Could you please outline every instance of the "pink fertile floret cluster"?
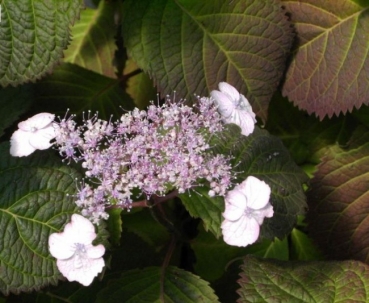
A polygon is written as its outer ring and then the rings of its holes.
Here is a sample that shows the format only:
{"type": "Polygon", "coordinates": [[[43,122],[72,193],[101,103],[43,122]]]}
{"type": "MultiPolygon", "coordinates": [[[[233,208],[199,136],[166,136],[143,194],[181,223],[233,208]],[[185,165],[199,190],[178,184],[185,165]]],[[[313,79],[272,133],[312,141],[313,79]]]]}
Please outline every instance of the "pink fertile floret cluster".
{"type": "Polygon", "coordinates": [[[163,196],[173,190],[183,193],[187,190],[205,183],[210,187],[209,195],[219,195],[224,196],[231,183],[231,167],[226,156],[213,153],[209,141],[211,136],[222,130],[223,124],[212,99],[208,98],[198,98],[198,106],[190,107],[182,103],[174,103],[168,98],[163,106],[150,105],[147,111],[136,109],[123,115],[120,120],[115,122],[98,119],[96,115],[85,120],[83,126],[77,126],[73,116],[62,120],[55,125],[56,133],[56,143],[61,154],[66,158],[82,162],[82,166],[86,169],[85,180],[80,186],[76,204],[82,208],[82,215],[89,217],[95,224],[101,219],[107,218],[106,207],[114,205],[127,209],[131,208],[133,191],[137,190],[149,197],[153,195],[163,196]],[[99,184],[96,186],[89,186],[91,182],[99,184]]]}

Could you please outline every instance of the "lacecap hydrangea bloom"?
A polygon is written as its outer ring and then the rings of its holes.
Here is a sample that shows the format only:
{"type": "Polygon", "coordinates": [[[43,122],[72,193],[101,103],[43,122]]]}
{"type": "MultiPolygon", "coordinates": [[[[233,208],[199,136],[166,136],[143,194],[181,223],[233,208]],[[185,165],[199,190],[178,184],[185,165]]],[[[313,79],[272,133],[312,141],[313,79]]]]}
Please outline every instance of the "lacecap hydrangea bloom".
{"type": "Polygon", "coordinates": [[[85,181],[81,183],[76,203],[82,210],[82,214],[96,223],[101,219],[107,219],[106,208],[112,206],[129,209],[133,201],[132,192],[137,190],[148,198],[153,195],[164,196],[169,192],[175,190],[180,193],[205,183],[210,187],[209,195],[224,195],[231,184],[231,167],[228,156],[214,153],[209,143],[210,137],[215,135],[223,129],[223,124],[212,99],[208,98],[199,98],[196,106],[190,107],[181,102],[174,103],[168,98],[163,106],[150,105],[146,111],[137,109],[122,115],[119,121],[114,122],[101,120],[96,115],[87,119],[82,126],[77,126],[72,117],[62,120],[56,124],[56,132],[55,145],[59,148],[60,154],[66,158],[82,162],[82,166],[85,170],[85,181]],[[93,184],[88,182],[89,179],[93,180],[93,184]]]}
{"type": "Polygon", "coordinates": [[[104,246],[100,244],[96,246],[91,244],[96,237],[95,229],[93,225],[89,220],[78,214],[73,214],[71,218],[71,222],[66,225],[63,232],[51,234],[49,238],[49,250],[52,256],[57,259],[57,266],[60,272],[70,281],[76,281],[85,286],[90,285],[97,274],[101,272],[105,264],[104,260],[102,257],[105,252],[104,246]]]}
{"type": "Polygon", "coordinates": [[[221,91],[214,90],[211,92],[211,96],[214,100],[217,106],[222,118],[223,122],[227,124],[232,123],[238,125],[241,129],[241,133],[246,136],[250,135],[253,131],[255,126],[256,121],[256,117],[254,113],[250,104],[244,95],[240,94],[234,87],[224,81],[219,84],[219,90],[221,91]]]}
{"type": "Polygon", "coordinates": [[[246,246],[255,242],[259,238],[260,229],[265,217],[270,218],[274,214],[272,205],[269,202],[271,191],[269,185],[253,176],[249,176],[248,178],[238,185],[232,190],[228,192],[225,198],[225,210],[223,214],[224,220],[222,223],[221,227],[224,240],[227,244],[235,246],[246,246]]]}
{"type": "Polygon", "coordinates": [[[254,177],[250,177],[228,193],[233,177],[230,162],[230,157],[215,153],[209,143],[210,137],[220,135],[224,123],[234,123],[240,126],[243,135],[248,136],[253,132],[256,119],[248,100],[232,86],[222,81],[218,90],[211,91],[211,98],[199,98],[195,107],[189,107],[182,102],[173,103],[168,96],[164,106],[150,105],[146,111],[135,109],[121,116],[120,120],[114,122],[99,119],[97,115],[89,116],[80,127],[74,120],[74,116],[54,121],[54,115],[47,113],[41,113],[19,124],[19,130],[14,133],[11,140],[11,154],[15,156],[26,156],[38,149],[47,149],[53,144],[65,159],[83,162],[82,166],[85,170],[85,178],[80,184],[75,203],[81,208],[82,215],[96,223],[108,217],[106,209],[110,207],[131,208],[134,199],[133,192],[139,193],[136,197],[142,194],[148,199],[153,195],[164,196],[173,191],[182,193],[194,187],[204,185],[209,187],[209,196],[226,196],[226,209],[223,215],[225,219],[222,225],[224,239],[228,244],[242,246],[253,243],[258,238],[260,226],[265,218],[273,216],[273,209],[269,202],[270,189],[268,185],[254,177]],[[257,194],[260,189],[264,194],[257,194]]]}
{"type": "Polygon", "coordinates": [[[11,143],[10,154],[13,156],[19,157],[28,156],[36,150],[44,150],[50,148],[52,144],[50,141],[55,138],[55,131],[53,125],[52,125],[55,115],[48,113],[40,113],[18,124],[18,130],[14,132],[11,138],[10,143],[11,143]]]}

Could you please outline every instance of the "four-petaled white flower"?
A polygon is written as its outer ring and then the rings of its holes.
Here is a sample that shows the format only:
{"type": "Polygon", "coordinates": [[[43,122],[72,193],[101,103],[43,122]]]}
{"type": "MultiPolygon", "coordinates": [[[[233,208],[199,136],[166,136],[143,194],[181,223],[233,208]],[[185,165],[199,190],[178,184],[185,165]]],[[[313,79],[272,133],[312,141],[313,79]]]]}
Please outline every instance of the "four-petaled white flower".
{"type": "Polygon", "coordinates": [[[269,202],[271,190],[268,184],[250,175],[245,181],[238,185],[232,190],[228,192],[225,198],[225,211],[222,216],[226,219],[222,223],[221,227],[224,240],[227,244],[237,246],[246,246],[255,242],[259,236],[261,226],[265,217],[269,218],[273,216],[273,207],[269,202]]]}
{"type": "Polygon", "coordinates": [[[78,214],[73,214],[70,222],[65,227],[64,232],[51,234],[49,238],[49,248],[51,255],[57,259],[57,266],[61,273],[70,281],[77,281],[83,285],[86,286],[90,285],[97,274],[101,272],[105,264],[103,257],[106,248],[101,244],[93,247],[92,242],[96,237],[94,226],[89,220],[78,214]]]}
{"type": "Polygon", "coordinates": [[[52,124],[55,117],[55,115],[48,113],[40,113],[18,124],[18,130],[14,132],[11,138],[10,143],[11,143],[10,154],[13,156],[21,157],[30,155],[32,153],[36,150],[41,150],[48,149],[52,144],[49,142],[56,137],[54,128],[52,124]]]}
{"type": "Polygon", "coordinates": [[[215,101],[216,105],[218,106],[218,110],[222,117],[223,122],[227,124],[233,123],[239,126],[243,135],[247,136],[253,132],[256,121],[256,117],[254,113],[250,104],[244,95],[240,94],[234,87],[229,84],[225,82],[219,82],[219,90],[221,91],[214,90],[211,92],[211,96],[215,101]]]}

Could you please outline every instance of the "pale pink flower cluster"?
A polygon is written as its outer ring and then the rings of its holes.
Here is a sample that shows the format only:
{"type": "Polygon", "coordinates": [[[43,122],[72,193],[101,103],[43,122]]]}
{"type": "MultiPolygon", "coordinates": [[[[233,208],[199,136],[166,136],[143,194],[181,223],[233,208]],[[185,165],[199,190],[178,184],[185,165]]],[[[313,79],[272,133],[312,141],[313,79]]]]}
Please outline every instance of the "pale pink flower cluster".
{"type": "Polygon", "coordinates": [[[163,106],[150,105],[146,111],[137,109],[126,113],[116,122],[100,120],[96,115],[88,119],[80,127],[73,121],[73,117],[61,120],[56,126],[55,144],[64,157],[78,161],[82,161],[82,165],[85,170],[85,181],[81,183],[76,203],[82,210],[82,215],[88,217],[94,222],[107,218],[105,208],[113,205],[129,209],[132,202],[132,194],[135,190],[143,194],[148,198],[152,195],[163,196],[173,190],[183,193],[191,188],[205,184],[210,187],[209,195],[219,195],[224,196],[231,183],[231,167],[227,156],[215,154],[209,144],[210,137],[221,131],[223,126],[216,107],[210,98],[199,98],[197,106],[190,107],[182,103],[174,103],[168,98],[163,106]],[[97,186],[87,182],[91,178],[97,186]]]}
{"type": "MultiPolygon", "coordinates": [[[[119,121],[114,122],[101,120],[95,115],[85,120],[83,126],[78,126],[72,116],[54,123],[54,114],[42,113],[34,116],[18,124],[19,129],[12,135],[10,153],[14,156],[26,156],[37,150],[47,149],[54,143],[64,158],[82,162],[82,167],[86,170],[85,179],[80,186],[76,203],[82,210],[82,215],[89,218],[94,223],[107,218],[106,207],[113,205],[128,209],[131,207],[133,190],[137,190],[148,197],[153,194],[162,196],[173,190],[183,193],[187,190],[205,183],[210,187],[209,196],[225,196],[224,220],[221,225],[224,241],[230,245],[245,246],[253,243],[258,239],[264,218],[273,217],[273,208],[269,201],[271,192],[269,185],[255,177],[250,176],[232,190],[228,191],[233,179],[229,157],[213,153],[212,148],[208,143],[211,136],[217,135],[223,128],[223,123],[234,123],[240,127],[242,135],[248,136],[253,132],[256,119],[248,100],[231,85],[223,82],[219,84],[220,91],[211,91],[211,98],[199,98],[197,106],[193,108],[180,103],[173,103],[169,98],[163,106],[150,105],[147,111],[135,109],[123,115],[119,121]],[[93,181],[93,186],[87,183],[89,179],[93,181]]],[[[57,265],[62,274],[70,281],[77,281],[84,285],[89,285],[104,266],[103,255],[106,249],[101,245],[93,246],[92,242],[96,237],[94,227],[90,221],[80,215],[74,214],[62,233],[53,233],[49,239],[49,248],[51,253],[57,260],[57,265]]]]}

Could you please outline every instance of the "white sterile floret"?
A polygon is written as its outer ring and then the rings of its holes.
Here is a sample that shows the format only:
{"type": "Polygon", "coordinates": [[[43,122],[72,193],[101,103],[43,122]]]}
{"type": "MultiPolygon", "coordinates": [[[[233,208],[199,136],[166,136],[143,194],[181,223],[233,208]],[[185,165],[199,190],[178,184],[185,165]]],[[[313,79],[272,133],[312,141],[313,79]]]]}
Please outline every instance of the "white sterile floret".
{"type": "Polygon", "coordinates": [[[93,247],[92,242],[96,237],[94,226],[89,220],[78,214],[73,214],[70,222],[65,227],[64,232],[51,234],[49,238],[49,248],[51,255],[57,259],[57,266],[60,272],[70,281],[76,281],[85,286],[90,285],[95,277],[101,272],[105,264],[103,257],[106,248],[101,244],[93,247]]]}
{"type": "Polygon", "coordinates": [[[269,218],[273,216],[273,207],[269,202],[271,191],[269,185],[253,176],[249,176],[245,181],[238,185],[232,190],[228,192],[225,198],[225,209],[223,216],[225,219],[222,223],[221,227],[224,240],[227,244],[235,246],[246,246],[255,242],[259,238],[260,229],[265,217],[269,218]]]}
{"type": "Polygon", "coordinates": [[[49,141],[55,138],[55,131],[53,126],[53,122],[55,115],[48,113],[40,113],[18,124],[18,130],[14,132],[11,138],[10,143],[11,143],[10,154],[13,156],[19,157],[28,156],[36,150],[41,150],[48,149],[52,145],[49,141]]]}
{"type": "Polygon", "coordinates": [[[256,117],[254,113],[250,104],[244,95],[240,94],[234,87],[224,81],[219,84],[219,90],[221,91],[213,90],[211,93],[211,97],[213,98],[224,123],[228,124],[233,123],[239,126],[243,135],[247,136],[253,132],[256,121],[256,117]]]}

